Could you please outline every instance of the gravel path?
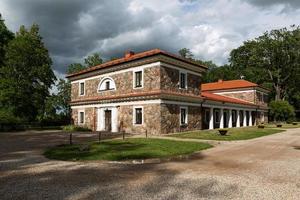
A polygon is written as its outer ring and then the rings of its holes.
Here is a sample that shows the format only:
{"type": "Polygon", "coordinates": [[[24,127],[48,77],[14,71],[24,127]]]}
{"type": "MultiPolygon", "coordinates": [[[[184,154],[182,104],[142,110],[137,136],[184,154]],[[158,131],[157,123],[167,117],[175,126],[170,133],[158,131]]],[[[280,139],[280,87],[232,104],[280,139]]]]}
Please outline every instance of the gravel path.
{"type": "MultiPolygon", "coordinates": [[[[0,133],[0,199],[108,199],[234,199],[299,199],[300,195],[300,128],[289,130],[285,132],[245,141],[224,142],[213,148],[203,151],[194,159],[156,164],[118,164],[103,162],[68,162],[49,160],[42,156],[42,152],[46,147],[67,142],[68,138],[63,134],[55,131],[49,132],[0,133]]],[[[75,136],[75,142],[96,139],[90,135],[75,136]]]]}

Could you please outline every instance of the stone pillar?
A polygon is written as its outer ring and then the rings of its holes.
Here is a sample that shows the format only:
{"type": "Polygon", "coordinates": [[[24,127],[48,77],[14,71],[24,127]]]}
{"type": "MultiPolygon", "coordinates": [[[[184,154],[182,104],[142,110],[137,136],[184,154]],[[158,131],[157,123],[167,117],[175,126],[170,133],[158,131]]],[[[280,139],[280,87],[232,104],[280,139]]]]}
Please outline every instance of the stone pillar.
{"type": "Polygon", "coordinates": [[[237,118],[236,123],[236,127],[240,127],[240,110],[236,110],[237,118]]]}
{"type": "Polygon", "coordinates": [[[249,126],[252,126],[252,111],[249,111],[249,126]]]}
{"type": "Polygon", "coordinates": [[[246,114],[246,110],[243,110],[243,127],[246,127],[247,125],[247,119],[246,114]]]}
{"type": "Polygon", "coordinates": [[[228,128],[232,128],[232,111],[230,108],[228,111],[228,118],[229,116],[228,124],[228,128]]]}
{"type": "Polygon", "coordinates": [[[218,128],[222,128],[220,129],[224,128],[224,111],[222,107],[220,110],[220,127],[218,128]]]}
{"type": "Polygon", "coordinates": [[[214,118],[213,107],[210,108],[209,124],[209,129],[214,129],[214,118]]]}

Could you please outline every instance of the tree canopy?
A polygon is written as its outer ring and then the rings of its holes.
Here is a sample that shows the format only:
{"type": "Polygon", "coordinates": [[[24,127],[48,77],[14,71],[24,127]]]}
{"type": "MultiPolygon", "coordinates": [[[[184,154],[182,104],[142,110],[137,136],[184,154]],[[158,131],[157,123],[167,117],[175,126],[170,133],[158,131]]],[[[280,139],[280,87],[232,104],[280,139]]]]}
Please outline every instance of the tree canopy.
{"type": "Polygon", "coordinates": [[[69,65],[67,69],[67,73],[70,74],[80,71],[84,69],[98,65],[103,63],[103,59],[101,58],[99,53],[95,53],[91,55],[84,59],[84,64],[78,63],[73,63],[69,65]]]}

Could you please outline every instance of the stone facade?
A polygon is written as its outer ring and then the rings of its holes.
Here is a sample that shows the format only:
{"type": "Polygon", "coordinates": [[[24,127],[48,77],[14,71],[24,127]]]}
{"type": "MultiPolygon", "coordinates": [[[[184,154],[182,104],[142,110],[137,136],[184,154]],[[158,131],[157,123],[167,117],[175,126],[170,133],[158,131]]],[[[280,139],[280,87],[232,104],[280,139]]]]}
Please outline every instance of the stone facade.
{"type": "Polygon", "coordinates": [[[162,134],[178,132],[193,130],[200,130],[201,128],[201,109],[200,107],[188,106],[183,106],[188,108],[188,121],[187,125],[180,125],[180,105],[166,104],[162,104],[161,107],[161,132],[162,134]]]}

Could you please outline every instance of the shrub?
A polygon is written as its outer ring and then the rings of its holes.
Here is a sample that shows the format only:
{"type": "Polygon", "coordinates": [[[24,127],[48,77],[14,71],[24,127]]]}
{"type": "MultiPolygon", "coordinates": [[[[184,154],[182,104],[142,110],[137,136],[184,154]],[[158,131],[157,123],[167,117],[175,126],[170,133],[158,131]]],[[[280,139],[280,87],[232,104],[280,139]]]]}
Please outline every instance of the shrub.
{"type": "Polygon", "coordinates": [[[270,110],[270,115],[275,118],[273,119],[276,121],[285,121],[291,119],[295,117],[295,112],[293,106],[291,105],[286,101],[281,101],[281,100],[279,101],[273,101],[269,104],[270,110]]]}
{"type": "Polygon", "coordinates": [[[0,131],[8,131],[19,130],[23,130],[26,128],[22,125],[23,121],[23,120],[15,116],[11,110],[7,109],[0,109],[0,131]]]}
{"type": "Polygon", "coordinates": [[[294,125],[295,125],[299,124],[296,122],[291,123],[294,125]]]}
{"type": "Polygon", "coordinates": [[[258,128],[264,129],[266,127],[262,124],[258,125],[258,128]]]}
{"type": "Polygon", "coordinates": [[[63,127],[63,131],[68,132],[74,132],[78,131],[87,132],[92,130],[86,127],[77,126],[73,125],[68,125],[63,127]]]}

